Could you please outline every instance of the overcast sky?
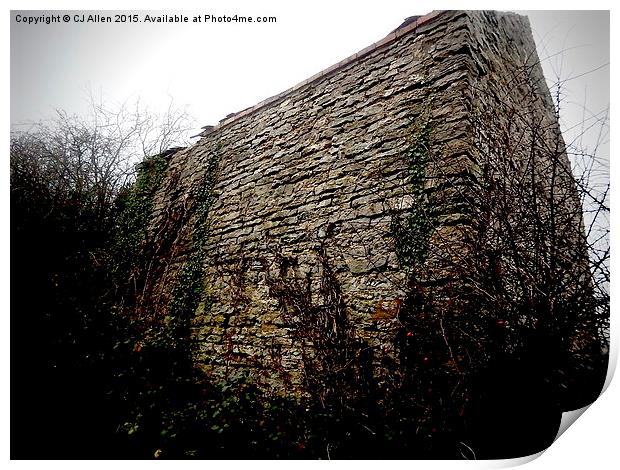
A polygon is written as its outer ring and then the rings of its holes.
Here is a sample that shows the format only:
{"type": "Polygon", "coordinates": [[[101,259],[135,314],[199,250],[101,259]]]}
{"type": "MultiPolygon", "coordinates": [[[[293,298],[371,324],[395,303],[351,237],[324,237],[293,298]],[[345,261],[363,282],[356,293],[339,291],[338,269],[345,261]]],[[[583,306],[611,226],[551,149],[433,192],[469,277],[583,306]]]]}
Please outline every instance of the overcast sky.
{"type": "MultiPolygon", "coordinates": [[[[24,12],[11,12],[11,124],[18,124],[49,117],[57,107],[76,114],[84,111],[90,89],[105,102],[118,103],[139,98],[155,110],[164,108],[172,97],[177,105],[185,105],[200,125],[215,124],[227,114],[241,110],[288,88],[380,39],[400,24],[405,17],[429,12],[415,9],[415,3],[399,2],[380,8],[352,8],[333,2],[329,9],[308,7],[269,6],[269,2],[262,2],[260,6],[231,7],[219,6],[193,12],[167,11],[167,14],[230,16],[276,16],[276,23],[247,24],[223,23],[172,24],[98,23],[23,24],[15,21],[16,15],[24,12]]],[[[609,98],[609,12],[581,11],[528,11],[523,13],[529,16],[547,79],[554,82],[557,75],[566,80],[566,129],[581,120],[583,103],[587,108],[586,115],[600,113],[608,107],[609,98]]],[[[26,15],[37,16],[45,12],[28,11],[26,15]]],[[[114,12],[102,12],[113,17],[114,12]]]]}

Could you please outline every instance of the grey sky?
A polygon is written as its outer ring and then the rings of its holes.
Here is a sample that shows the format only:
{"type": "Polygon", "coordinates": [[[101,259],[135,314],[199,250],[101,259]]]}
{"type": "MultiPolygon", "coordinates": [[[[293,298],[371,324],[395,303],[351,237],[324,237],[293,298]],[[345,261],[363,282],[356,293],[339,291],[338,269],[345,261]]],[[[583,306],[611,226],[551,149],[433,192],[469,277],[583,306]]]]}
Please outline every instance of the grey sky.
{"type": "MultiPolygon", "coordinates": [[[[610,20],[608,11],[528,11],[519,13],[527,14],[530,20],[545,75],[553,93],[553,84],[561,80],[561,121],[567,145],[583,135],[583,144],[592,148],[599,141],[598,132],[601,126],[595,125],[588,132],[587,127],[606,116],[609,108],[610,78],[610,20]],[[586,127],[582,128],[581,124],[585,119],[586,127]]],[[[600,143],[599,154],[603,162],[608,162],[609,158],[608,136],[604,134],[600,143]]],[[[609,132],[606,125],[604,131],[609,132]]]]}
{"type": "MultiPolygon", "coordinates": [[[[350,8],[339,8],[336,4],[327,16],[320,9],[250,8],[242,11],[222,8],[206,9],[217,15],[273,15],[278,18],[276,24],[117,24],[77,25],[73,23],[35,26],[11,23],[11,93],[12,97],[11,122],[16,123],[48,115],[56,106],[78,111],[83,104],[85,88],[90,87],[108,100],[119,101],[140,96],[142,100],[156,107],[168,101],[170,94],[178,104],[189,104],[191,113],[203,124],[216,123],[228,113],[242,109],[288,88],[379,39],[397,26],[404,17],[418,13],[403,8],[385,9],[378,14],[361,10],[352,13],[350,8]]],[[[183,13],[189,16],[205,13],[201,11],[183,13]]]]}
{"type": "MultiPolygon", "coordinates": [[[[216,15],[272,15],[278,18],[276,24],[203,24],[85,24],[71,23],[28,25],[14,22],[16,10],[11,15],[11,124],[17,124],[52,116],[55,107],[78,113],[84,111],[88,89],[108,103],[139,99],[154,109],[162,109],[172,96],[176,104],[185,105],[201,125],[214,124],[229,113],[243,109],[286,89],[381,38],[408,16],[428,12],[414,10],[414,6],[396,5],[379,9],[351,9],[335,4],[327,16],[321,9],[250,7],[242,11],[216,7],[210,12],[216,15]]],[[[529,16],[548,81],[556,81],[556,71],[564,80],[603,66],[599,70],[566,82],[565,129],[581,121],[583,102],[588,107],[586,115],[599,113],[608,106],[609,96],[609,47],[609,13],[605,11],[530,11],[521,13],[529,16]]],[[[207,10],[194,12],[167,11],[167,14],[204,15],[207,10]]],[[[28,15],[35,16],[40,13],[29,10],[28,15]]]]}

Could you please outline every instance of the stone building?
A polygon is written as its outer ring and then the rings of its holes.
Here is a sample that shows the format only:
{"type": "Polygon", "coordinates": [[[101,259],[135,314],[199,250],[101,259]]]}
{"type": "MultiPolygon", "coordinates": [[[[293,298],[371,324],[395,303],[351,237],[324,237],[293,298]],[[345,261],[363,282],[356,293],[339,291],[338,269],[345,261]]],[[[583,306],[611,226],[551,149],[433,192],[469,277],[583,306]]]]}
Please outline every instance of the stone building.
{"type": "Polygon", "coordinates": [[[472,298],[514,296],[515,304],[533,303],[541,275],[527,254],[544,246],[556,253],[565,273],[578,273],[575,290],[588,282],[580,211],[552,102],[542,74],[527,18],[512,13],[444,11],[412,19],[377,42],[286,91],[204,128],[197,143],[167,156],[168,166],[155,197],[155,210],[149,230],[149,243],[157,247],[160,263],[153,273],[146,296],[152,304],[167,305],[174,301],[174,287],[187,281],[188,265],[198,269],[201,287],[192,320],[195,362],[208,376],[224,380],[242,371],[266,389],[302,392],[309,386],[311,368],[320,375],[342,369],[364,353],[364,365],[376,377],[390,377],[390,368],[407,360],[401,352],[420,321],[410,319],[431,305],[439,342],[427,347],[443,349],[431,358],[422,353],[421,362],[441,358],[437,367],[460,372],[475,353],[483,360],[489,353],[487,328],[506,329],[504,348],[516,347],[519,331],[536,328],[545,318],[530,318],[520,310],[501,314],[486,305],[471,313],[472,298]],[[546,227],[551,219],[562,236],[542,237],[540,227],[528,224],[535,219],[546,227]],[[462,333],[472,338],[471,347],[455,344],[462,333]],[[509,240],[502,217],[518,228],[509,240]],[[534,198],[542,202],[535,218],[530,212],[534,198]]]}

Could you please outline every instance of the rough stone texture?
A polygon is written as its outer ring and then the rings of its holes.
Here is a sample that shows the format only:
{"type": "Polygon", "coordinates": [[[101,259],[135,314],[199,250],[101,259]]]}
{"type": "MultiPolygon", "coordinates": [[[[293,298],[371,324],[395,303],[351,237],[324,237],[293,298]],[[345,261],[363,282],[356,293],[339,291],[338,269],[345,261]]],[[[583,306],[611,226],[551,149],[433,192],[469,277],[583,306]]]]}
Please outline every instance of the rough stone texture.
{"type": "MultiPolygon", "coordinates": [[[[303,347],[293,334],[268,286],[268,277],[279,270],[275,263],[277,252],[292,261],[285,275],[310,284],[314,302],[319,303],[321,268],[316,249],[323,245],[343,294],[349,319],[356,335],[372,349],[374,362],[379,365],[382,355],[393,355],[394,337],[400,327],[397,313],[406,294],[406,270],[398,263],[391,228],[393,219],[416,203],[408,188],[408,163],[403,155],[413,143],[415,125],[426,118],[432,122],[433,152],[442,156],[426,169],[428,190],[439,202],[439,224],[431,236],[431,242],[440,253],[442,244],[467,254],[470,223],[458,208],[462,193],[453,189],[466,181],[476,161],[467,117],[474,107],[485,105],[482,90],[494,92],[495,83],[505,81],[509,62],[526,63],[537,56],[526,18],[511,14],[457,11],[433,13],[349,59],[280,95],[223,121],[219,126],[205,131],[199,143],[172,156],[164,184],[157,195],[151,231],[157,235],[175,208],[186,207],[189,213],[170,248],[166,271],[156,283],[164,300],[181,262],[191,255],[191,194],[202,181],[209,158],[219,161],[214,195],[216,199],[209,212],[205,289],[194,323],[197,364],[211,376],[225,378],[240,368],[250,372],[264,387],[303,389],[303,347]]],[[[426,260],[428,283],[451,276],[449,265],[439,256],[426,260]]],[[[533,65],[531,81],[544,84],[539,65],[533,65]]],[[[551,112],[541,104],[541,112],[549,121],[556,122],[551,112]]],[[[520,101],[519,89],[505,99],[520,101]]]]}

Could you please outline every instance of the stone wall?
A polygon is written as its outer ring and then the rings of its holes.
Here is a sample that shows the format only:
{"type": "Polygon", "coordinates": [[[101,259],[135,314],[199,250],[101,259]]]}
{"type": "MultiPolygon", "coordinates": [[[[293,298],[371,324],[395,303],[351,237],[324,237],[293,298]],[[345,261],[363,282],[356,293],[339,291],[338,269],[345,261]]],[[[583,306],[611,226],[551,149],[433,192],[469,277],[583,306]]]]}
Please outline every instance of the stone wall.
{"type": "Polygon", "coordinates": [[[463,277],[463,272],[454,273],[454,252],[465,258],[472,248],[472,215],[461,209],[478,166],[470,116],[486,104],[488,92],[510,91],[501,98],[519,102],[524,91],[507,83],[510,67],[530,64],[529,84],[543,88],[536,112],[555,123],[526,18],[512,14],[456,11],[431,13],[329,69],[279,95],[228,118],[204,132],[198,143],[171,156],[165,180],[156,196],[154,217],[149,231],[155,243],[166,234],[165,261],[148,294],[165,304],[183,263],[197,255],[194,242],[195,194],[207,179],[214,184],[206,222],[204,249],[205,284],[193,324],[197,363],[209,376],[226,378],[243,369],[258,383],[277,389],[302,390],[306,383],[306,367],[316,341],[303,335],[303,308],[323,313],[325,337],[347,334],[366,350],[378,376],[390,361],[398,361],[394,339],[404,331],[398,314],[408,294],[411,268],[398,253],[397,223],[419,205],[433,200],[433,222],[427,241],[433,249],[416,267],[423,285],[441,285],[463,277]],[[424,173],[424,188],[412,188],[412,176],[417,170],[424,173]],[[431,156],[415,167],[415,149],[431,156]],[[331,308],[337,309],[336,318],[324,313],[331,308]]]}

